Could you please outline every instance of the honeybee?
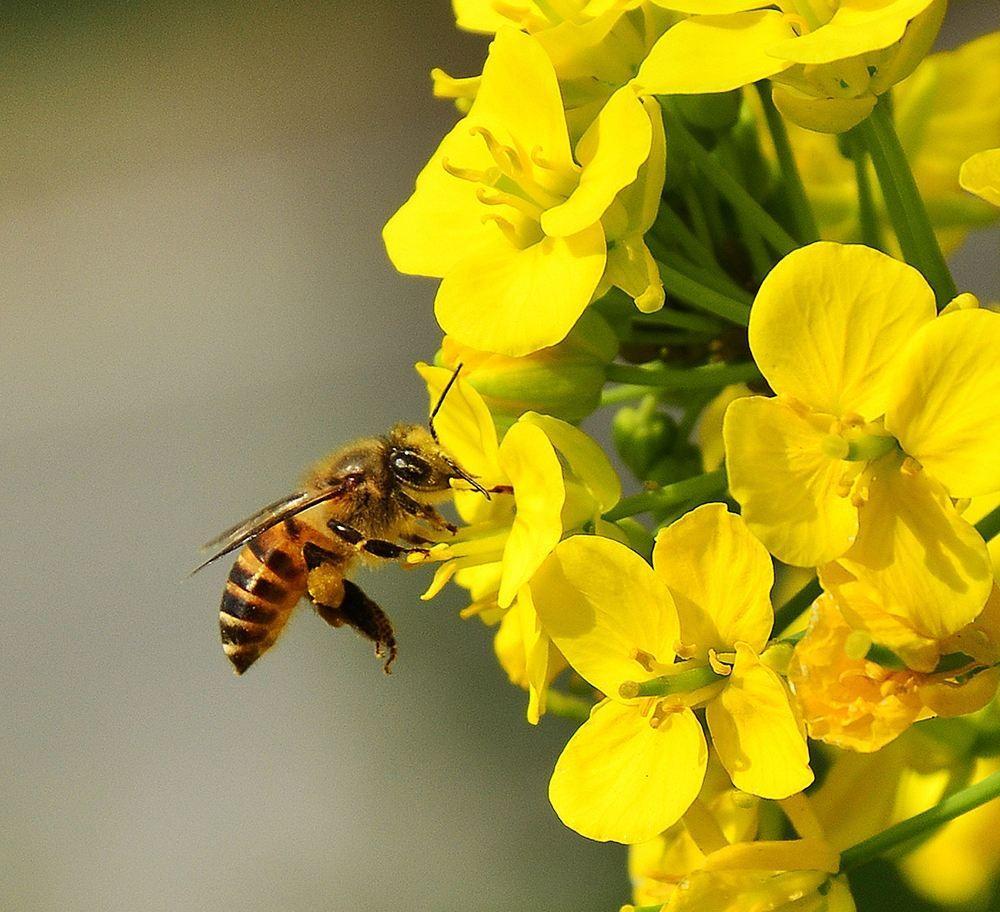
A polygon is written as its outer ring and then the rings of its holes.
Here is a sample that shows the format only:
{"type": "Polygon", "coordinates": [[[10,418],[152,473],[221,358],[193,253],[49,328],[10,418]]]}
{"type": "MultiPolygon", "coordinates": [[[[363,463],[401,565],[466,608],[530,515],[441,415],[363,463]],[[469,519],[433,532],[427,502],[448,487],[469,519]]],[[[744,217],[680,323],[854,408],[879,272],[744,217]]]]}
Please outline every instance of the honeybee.
{"type": "Polygon", "coordinates": [[[384,670],[388,674],[398,652],[392,625],[386,613],[346,576],[361,556],[388,561],[406,560],[410,554],[428,554],[428,545],[457,530],[434,507],[449,496],[452,480],[462,480],[488,498],[491,494],[453,460],[441,446],[434,428],[434,418],[459,373],[456,369],[433,409],[428,427],[398,423],[385,436],[364,438],[337,450],[314,466],[298,491],[267,506],[205,546],[216,550],[198,569],[235,550],[241,549],[227,580],[220,608],[220,627],[223,650],[239,676],[277,641],[299,599],[308,596],[319,615],[333,627],[350,626],[375,644],[375,656],[384,658],[384,670]]]}

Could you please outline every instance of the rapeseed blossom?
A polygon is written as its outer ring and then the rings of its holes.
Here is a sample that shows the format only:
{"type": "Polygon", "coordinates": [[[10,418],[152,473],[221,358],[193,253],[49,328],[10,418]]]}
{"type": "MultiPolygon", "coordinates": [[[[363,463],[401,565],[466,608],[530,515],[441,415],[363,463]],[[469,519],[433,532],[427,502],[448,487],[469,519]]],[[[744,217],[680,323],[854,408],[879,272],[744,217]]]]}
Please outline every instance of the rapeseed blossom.
{"type": "Polygon", "coordinates": [[[959,290],[944,254],[999,216],[1000,32],[929,55],[947,6],[940,0],[453,0],[458,27],[493,37],[480,76],[433,75],[435,94],[454,99],[461,114],[383,231],[390,258],[401,271],[440,279],[433,310],[444,333],[433,365],[417,365],[428,389],[436,438],[457,468],[452,493],[457,522],[407,534],[409,565],[436,565],[426,599],[454,582],[467,598],[461,614],[494,626],[493,653],[511,682],[527,692],[527,721],[566,715],[577,723],[551,773],[549,801],[564,824],[590,839],[628,844],[634,903],[645,912],[848,912],[872,912],[885,857],[917,891],[948,903],[984,897],[1000,877],[1000,849],[982,836],[1000,795],[1000,588],[1000,312],[959,290]],[[626,496],[616,464],[634,476],[626,496]],[[619,462],[601,448],[609,435],[619,462]]]}

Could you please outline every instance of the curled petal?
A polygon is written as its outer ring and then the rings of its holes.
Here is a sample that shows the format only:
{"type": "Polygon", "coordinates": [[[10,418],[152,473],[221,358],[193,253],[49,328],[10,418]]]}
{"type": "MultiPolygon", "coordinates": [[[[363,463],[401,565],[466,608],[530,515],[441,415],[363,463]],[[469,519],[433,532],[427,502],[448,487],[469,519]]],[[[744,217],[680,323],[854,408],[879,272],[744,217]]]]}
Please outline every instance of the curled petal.
{"type": "Polygon", "coordinates": [[[963,163],[960,170],[959,179],[962,188],[980,197],[996,206],[1000,206],[1000,148],[983,151],[975,154],[963,163]]]}

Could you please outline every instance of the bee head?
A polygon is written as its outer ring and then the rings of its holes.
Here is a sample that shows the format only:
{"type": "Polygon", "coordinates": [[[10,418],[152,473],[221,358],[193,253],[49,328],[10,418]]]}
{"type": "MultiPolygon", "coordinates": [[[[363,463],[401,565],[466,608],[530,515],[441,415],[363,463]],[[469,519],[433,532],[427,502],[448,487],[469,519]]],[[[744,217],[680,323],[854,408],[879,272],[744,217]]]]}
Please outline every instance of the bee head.
{"type": "Polygon", "coordinates": [[[397,483],[412,493],[428,495],[444,493],[450,490],[450,482],[455,479],[462,479],[489,496],[481,486],[449,457],[427,428],[417,425],[397,425],[390,433],[388,439],[387,458],[388,468],[397,483]]]}

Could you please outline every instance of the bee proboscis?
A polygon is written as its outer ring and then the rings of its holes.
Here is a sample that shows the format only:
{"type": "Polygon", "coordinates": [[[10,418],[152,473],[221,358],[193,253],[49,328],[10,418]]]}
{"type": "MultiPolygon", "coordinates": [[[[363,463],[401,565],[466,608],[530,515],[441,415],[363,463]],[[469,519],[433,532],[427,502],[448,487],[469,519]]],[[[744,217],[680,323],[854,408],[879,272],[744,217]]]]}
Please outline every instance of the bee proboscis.
{"type": "Polygon", "coordinates": [[[334,452],[313,467],[300,490],[267,506],[205,546],[215,551],[197,570],[228,553],[241,548],[227,580],[219,612],[223,650],[240,675],[277,641],[299,599],[308,595],[318,614],[333,627],[350,626],[374,643],[376,656],[383,657],[386,674],[398,653],[392,625],[386,613],[346,576],[361,555],[387,561],[405,560],[410,553],[427,553],[427,545],[456,530],[433,506],[449,496],[452,481],[461,479],[489,498],[489,493],[444,451],[434,429],[434,418],[459,373],[458,367],[433,408],[428,427],[400,423],[383,436],[360,439],[334,452]]]}

